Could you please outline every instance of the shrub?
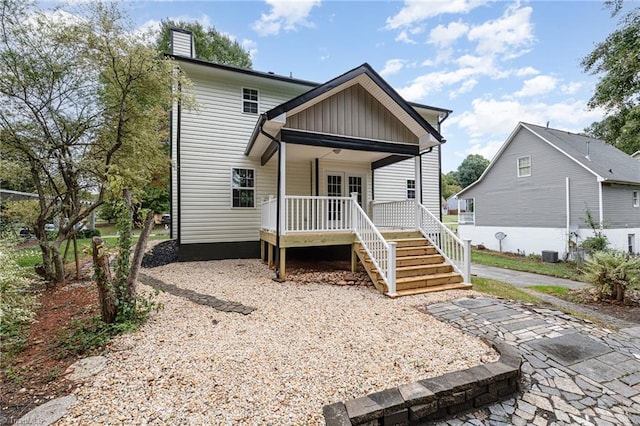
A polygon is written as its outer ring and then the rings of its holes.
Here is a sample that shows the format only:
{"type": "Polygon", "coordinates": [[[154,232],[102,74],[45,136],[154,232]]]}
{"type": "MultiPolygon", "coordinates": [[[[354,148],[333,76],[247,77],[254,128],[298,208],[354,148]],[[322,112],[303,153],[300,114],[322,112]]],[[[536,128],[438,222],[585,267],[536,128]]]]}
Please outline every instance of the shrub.
{"type": "Polygon", "coordinates": [[[95,236],[101,236],[100,230],[96,229],[84,229],[77,232],[77,238],[80,239],[85,239],[92,238],[95,236]]]}
{"type": "Polygon", "coordinates": [[[18,261],[19,256],[13,247],[13,240],[1,239],[0,244],[0,352],[5,356],[9,357],[21,351],[25,342],[25,334],[29,324],[34,320],[36,303],[34,295],[31,290],[32,280],[28,273],[28,269],[19,266],[18,261]]]}
{"type": "Polygon", "coordinates": [[[634,289],[640,287],[640,258],[633,258],[624,252],[616,251],[601,251],[593,254],[592,258],[584,264],[582,271],[586,280],[596,286],[598,298],[602,300],[615,300],[621,302],[624,300],[625,293],[627,289],[634,289]]]}
{"type": "Polygon", "coordinates": [[[591,254],[591,255],[597,252],[603,251],[607,248],[608,244],[608,240],[606,236],[601,234],[586,238],[581,244],[581,247],[585,249],[587,253],[591,254]]]}

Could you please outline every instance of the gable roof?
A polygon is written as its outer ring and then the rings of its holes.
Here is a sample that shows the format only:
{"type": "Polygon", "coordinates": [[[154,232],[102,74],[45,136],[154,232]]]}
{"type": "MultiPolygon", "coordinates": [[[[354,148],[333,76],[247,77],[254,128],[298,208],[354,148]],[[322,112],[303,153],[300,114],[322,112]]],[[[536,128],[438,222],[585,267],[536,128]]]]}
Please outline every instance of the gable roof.
{"type": "Polygon", "coordinates": [[[640,184],[640,162],[606,142],[588,136],[526,123],[519,122],[478,180],[455,195],[459,196],[482,181],[500,157],[506,148],[513,140],[520,129],[527,130],[568,158],[592,173],[599,181],[615,183],[640,184]]]}
{"type": "MultiPolygon", "coordinates": [[[[417,136],[421,142],[431,140],[430,146],[436,145],[446,142],[439,132],[416,111],[413,106],[405,101],[369,64],[365,63],[337,77],[281,104],[262,114],[257,123],[245,151],[245,155],[251,154],[258,139],[263,143],[268,139],[261,135],[263,126],[265,126],[271,135],[275,135],[286,124],[286,118],[308,108],[353,85],[359,84],[379,101],[413,133],[417,136]]],[[[433,108],[426,106],[415,104],[416,108],[433,108]]],[[[451,111],[437,109],[441,112],[448,113],[451,111]]]]}
{"type": "Polygon", "coordinates": [[[596,175],[601,181],[640,184],[640,163],[636,161],[632,157],[613,146],[601,140],[587,136],[530,124],[521,123],[529,130],[596,175]]]}
{"type": "MultiPolygon", "coordinates": [[[[439,132],[418,114],[416,110],[395,91],[367,62],[357,67],[284,103],[266,112],[266,119],[270,120],[282,114],[293,111],[307,103],[320,100],[319,98],[324,98],[329,94],[341,88],[343,85],[352,81],[358,81],[358,77],[365,75],[376,85],[399,107],[422,127],[422,128],[435,137],[438,142],[442,143],[443,139],[439,132]]],[[[365,84],[363,80],[359,79],[365,84]]]]}

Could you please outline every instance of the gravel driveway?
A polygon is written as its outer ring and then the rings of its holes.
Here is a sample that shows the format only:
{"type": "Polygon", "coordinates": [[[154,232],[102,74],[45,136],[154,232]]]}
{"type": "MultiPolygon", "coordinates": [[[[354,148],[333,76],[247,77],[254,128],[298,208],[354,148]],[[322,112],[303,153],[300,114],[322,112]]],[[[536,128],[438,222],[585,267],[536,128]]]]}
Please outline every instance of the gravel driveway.
{"type": "Polygon", "coordinates": [[[390,300],[371,287],[334,286],[318,284],[278,283],[271,280],[273,273],[257,260],[226,260],[209,262],[175,263],[152,269],[145,269],[145,273],[170,284],[256,308],[251,314],[226,313],[165,293],[157,296],[164,306],[139,332],[115,339],[107,356],[107,368],[77,389],[78,401],[58,424],[112,424],[119,421],[128,424],[275,424],[282,425],[323,424],[322,405],[357,397],[393,386],[491,361],[495,355],[485,344],[418,310],[416,306],[447,301],[475,293],[467,291],[453,291],[390,300]]]}

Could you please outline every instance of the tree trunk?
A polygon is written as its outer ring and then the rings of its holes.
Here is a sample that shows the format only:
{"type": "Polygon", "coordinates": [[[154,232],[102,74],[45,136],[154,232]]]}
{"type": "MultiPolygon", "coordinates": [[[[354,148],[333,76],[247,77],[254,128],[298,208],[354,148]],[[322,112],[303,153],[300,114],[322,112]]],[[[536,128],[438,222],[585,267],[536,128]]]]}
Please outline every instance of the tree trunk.
{"type": "Polygon", "coordinates": [[[136,245],[131,267],[127,279],[127,290],[129,299],[134,301],[137,294],[136,282],[138,274],[146,247],[147,241],[152,228],[153,228],[154,218],[153,211],[149,211],[148,213],[138,241],[136,245]]]}
{"type": "Polygon", "coordinates": [[[617,302],[623,302],[624,300],[625,293],[624,288],[622,285],[616,283],[615,285],[616,299],[617,302]]]}
{"type": "Polygon", "coordinates": [[[48,286],[52,286],[55,282],[55,277],[53,272],[53,268],[51,260],[51,251],[49,246],[45,243],[40,242],[39,244],[42,254],[42,264],[35,267],[35,271],[44,279],[48,286]]]}
{"type": "Polygon", "coordinates": [[[116,319],[116,314],[115,295],[113,290],[112,279],[109,262],[109,257],[106,251],[106,247],[104,241],[99,237],[93,237],[92,242],[92,247],[93,261],[96,279],[96,283],[98,288],[102,320],[106,323],[114,323],[116,319]]]}
{"type": "Polygon", "coordinates": [[[55,280],[57,284],[64,285],[65,281],[65,276],[64,263],[59,243],[55,242],[51,245],[52,261],[53,265],[55,274],[55,280]]]}

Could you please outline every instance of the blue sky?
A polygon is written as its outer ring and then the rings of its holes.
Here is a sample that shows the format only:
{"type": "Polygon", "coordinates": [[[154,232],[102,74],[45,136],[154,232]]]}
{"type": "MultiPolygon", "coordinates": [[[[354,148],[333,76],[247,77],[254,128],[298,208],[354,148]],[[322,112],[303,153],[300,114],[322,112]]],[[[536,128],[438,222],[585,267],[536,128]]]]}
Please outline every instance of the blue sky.
{"type": "Polygon", "coordinates": [[[416,1],[336,1],[326,0],[296,1],[266,0],[257,1],[138,1],[125,3],[135,24],[142,28],[155,27],[162,18],[196,20],[229,35],[251,52],[254,69],[320,82],[324,82],[367,61],[397,90],[408,100],[453,110],[453,114],[444,122],[442,132],[447,141],[443,148],[442,165],[444,172],[453,171],[468,154],[478,153],[490,159],[520,120],[570,131],[580,131],[603,116],[603,111],[586,110],[586,105],[593,92],[597,78],[582,72],[579,61],[616,28],[617,23],[601,1],[528,1],[513,2],[480,0],[416,1]]]}

